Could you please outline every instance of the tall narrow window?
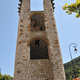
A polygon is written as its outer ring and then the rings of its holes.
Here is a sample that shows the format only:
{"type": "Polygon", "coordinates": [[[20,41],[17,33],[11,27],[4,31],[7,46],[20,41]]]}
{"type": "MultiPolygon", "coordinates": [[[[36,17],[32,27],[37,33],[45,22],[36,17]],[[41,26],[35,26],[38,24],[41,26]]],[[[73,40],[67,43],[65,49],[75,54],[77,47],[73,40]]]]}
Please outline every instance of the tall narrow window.
{"type": "Polygon", "coordinates": [[[31,26],[31,31],[44,31],[45,30],[45,26],[44,17],[38,14],[34,14],[31,18],[31,24],[30,22],[31,26]]]}
{"type": "Polygon", "coordinates": [[[48,52],[48,46],[46,42],[42,40],[38,39],[34,40],[30,43],[30,59],[49,59],[48,52]]]}
{"type": "Polygon", "coordinates": [[[31,11],[43,11],[44,10],[43,5],[43,0],[30,0],[30,6],[31,4],[30,8],[31,6],[31,11]]]}

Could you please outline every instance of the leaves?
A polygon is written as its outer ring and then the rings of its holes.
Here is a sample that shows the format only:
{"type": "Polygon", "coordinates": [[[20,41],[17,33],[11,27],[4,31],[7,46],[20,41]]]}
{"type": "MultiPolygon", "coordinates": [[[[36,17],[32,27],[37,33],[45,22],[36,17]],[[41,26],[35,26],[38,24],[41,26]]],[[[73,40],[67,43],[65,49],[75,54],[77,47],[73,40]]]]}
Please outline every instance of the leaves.
{"type": "Polygon", "coordinates": [[[66,76],[66,80],[72,80],[74,77],[75,74],[76,78],[79,77],[80,77],[80,57],[77,58],[65,64],[64,65],[65,72],[66,76]],[[74,69],[73,67],[74,65],[74,69]],[[74,74],[74,72],[75,72],[75,73],[74,74]]]}
{"type": "Polygon", "coordinates": [[[12,79],[14,78],[9,75],[5,75],[7,74],[3,75],[0,73],[0,80],[14,80],[12,79]]]}
{"type": "Polygon", "coordinates": [[[79,18],[80,16],[80,0],[76,0],[76,3],[73,3],[69,5],[67,3],[63,6],[63,10],[66,10],[66,13],[70,14],[69,15],[73,13],[76,13],[76,17],[79,18]]]}

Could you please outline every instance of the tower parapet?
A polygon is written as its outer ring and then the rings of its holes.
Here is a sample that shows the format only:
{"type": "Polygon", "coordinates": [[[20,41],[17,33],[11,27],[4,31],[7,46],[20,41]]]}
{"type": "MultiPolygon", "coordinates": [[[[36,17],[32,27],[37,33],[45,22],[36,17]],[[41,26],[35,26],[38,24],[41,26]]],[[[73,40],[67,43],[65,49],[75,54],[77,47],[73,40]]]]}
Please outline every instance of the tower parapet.
{"type": "MultiPolygon", "coordinates": [[[[22,0],[19,0],[20,3],[18,5],[18,13],[20,14],[22,2],[22,0]]],[[[54,5],[55,5],[54,0],[51,0],[52,8],[53,6],[53,12],[55,8],[54,5]]]]}

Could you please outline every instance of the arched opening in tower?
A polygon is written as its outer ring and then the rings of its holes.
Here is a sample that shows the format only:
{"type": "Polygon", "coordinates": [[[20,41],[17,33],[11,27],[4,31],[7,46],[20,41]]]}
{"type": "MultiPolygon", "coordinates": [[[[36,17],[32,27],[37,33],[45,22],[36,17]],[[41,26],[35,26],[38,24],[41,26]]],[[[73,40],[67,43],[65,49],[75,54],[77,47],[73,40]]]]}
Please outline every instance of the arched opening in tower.
{"type": "Polygon", "coordinates": [[[48,45],[45,41],[38,39],[34,40],[30,43],[30,59],[49,59],[48,50],[48,45]]]}
{"type": "Polygon", "coordinates": [[[44,7],[43,0],[30,0],[30,10],[33,11],[44,11],[44,7]]]}
{"type": "Polygon", "coordinates": [[[31,24],[30,22],[31,27],[31,31],[45,31],[45,26],[44,17],[38,14],[34,14],[31,18],[31,24]]]}

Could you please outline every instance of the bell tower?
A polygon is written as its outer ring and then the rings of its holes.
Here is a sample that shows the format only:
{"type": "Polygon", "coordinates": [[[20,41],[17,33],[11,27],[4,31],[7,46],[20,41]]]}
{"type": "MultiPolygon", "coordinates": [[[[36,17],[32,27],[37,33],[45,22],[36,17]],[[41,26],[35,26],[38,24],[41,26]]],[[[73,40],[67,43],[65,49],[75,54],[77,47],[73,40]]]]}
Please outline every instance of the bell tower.
{"type": "Polygon", "coordinates": [[[65,80],[65,76],[64,69],[62,61],[62,57],[61,55],[59,43],[55,20],[53,12],[54,10],[54,5],[53,0],[43,0],[44,10],[42,11],[31,11],[30,8],[30,0],[19,0],[20,2],[19,7],[19,11],[18,11],[20,16],[18,29],[17,46],[16,50],[15,65],[14,80],[65,80]]]}

